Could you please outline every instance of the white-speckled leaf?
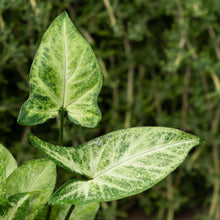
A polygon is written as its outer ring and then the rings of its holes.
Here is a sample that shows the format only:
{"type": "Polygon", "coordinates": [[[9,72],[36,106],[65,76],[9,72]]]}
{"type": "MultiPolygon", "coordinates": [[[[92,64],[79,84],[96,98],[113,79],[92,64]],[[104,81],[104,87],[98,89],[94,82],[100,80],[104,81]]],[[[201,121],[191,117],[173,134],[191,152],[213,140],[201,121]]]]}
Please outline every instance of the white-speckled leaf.
{"type": "Polygon", "coordinates": [[[62,108],[66,111],[69,118],[72,122],[85,127],[95,127],[101,118],[101,114],[97,104],[97,98],[102,85],[102,74],[97,60],[92,49],[88,43],[77,30],[71,21],[66,12],[64,12],[54,20],[44,35],[31,67],[30,78],[30,85],[31,89],[29,99],[25,102],[20,111],[18,118],[18,123],[24,125],[34,125],[42,123],[48,119],[56,117],[60,109],[62,108]]]}
{"type": "Polygon", "coordinates": [[[92,203],[80,205],[75,206],[75,207],[69,219],[70,220],[94,220],[97,213],[99,209],[100,204],[95,202],[96,203],[92,203]]]}
{"type": "Polygon", "coordinates": [[[0,220],[2,219],[7,220],[16,220],[25,219],[25,216],[27,212],[30,198],[33,193],[31,192],[28,192],[24,193],[19,193],[9,197],[9,201],[11,205],[7,212],[4,216],[0,217],[0,220]]]}
{"type": "Polygon", "coordinates": [[[5,148],[1,143],[0,146],[0,163],[1,161],[4,165],[6,169],[6,178],[15,170],[17,169],[17,163],[16,161],[10,152],[9,152],[7,148],[5,148]]]}
{"type": "Polygon", "coordinates": [[[9,197],[15,194],[21,193],[32,192],[40,192],[33,195],[30,200],[28,209],[27,214],[25,219],[33,219],[37,213],[43,206],[47,201],[51,195],[55,186],[56,180],[56,165],[51,161],[47,159],[37,159],[29,161],[21,166],[16,170],[7,178],[6,182],[6,186],[7,196],[9,197]]]}
{"type": "Polygon", "coordinates": [[[52,145],[42,141],[30,133],[29,138],[34,146],[36,146],[46,157],[50,158],[58,165],[69,170],[86,176],[91,179],[87,181],[77,180],[71,180],[59,188],[52,196],[49,201],[50,204],[60,204],[65,203],[80,204],[98,201],[108,201],[122,198],[139,193],[151,187],[165,177],[183,162],[183,161],[192,147],[200,143],[200,138],[176,129],[157,127],[137,127],[113,132],[90,141],[80,146],[74,147],[63,147],[52,145]]]}

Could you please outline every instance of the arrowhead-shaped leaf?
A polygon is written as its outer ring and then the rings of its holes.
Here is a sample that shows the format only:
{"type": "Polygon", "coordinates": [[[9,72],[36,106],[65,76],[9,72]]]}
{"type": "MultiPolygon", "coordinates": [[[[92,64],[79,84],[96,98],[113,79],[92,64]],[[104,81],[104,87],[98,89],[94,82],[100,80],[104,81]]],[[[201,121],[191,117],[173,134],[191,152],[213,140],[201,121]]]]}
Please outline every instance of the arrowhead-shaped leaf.
{"type": "Polygon", "coordinates": [[[77,147],[63,147],[52,145],[42,141],[30,133],[29,138],[34,146],[36,146],[46,157],[50,158],[58,165],[71,171],[79,173],[90,178],[88,181],[76,180],[72,180],[61,186],[49,200],[49,204],[59,204],[66,203],[79,204],[88,203],[94,201],[107,201],[119,199],[125,197],[139,193],[149,188],[161,180],[180,165],[183,161],[192,147],[200,143],[200,138],[175,129],[159,127],[141,127],[137,128],[131,128],[113,132],[95,139],[77,147]]]}
{"type": "Polygon", "coordinates": [[[101,118],[101,114],[97,104],[97,98],[102,85],[102,76],[98,62],[94,54],[92,49],[85,39],[83,38],[74,26],[66,12],[64,12],[54,20],[44,35],[31,67],[30,78],[30,84],[31,90],[29,98],[24,104],[21,109],[18,118],[18,123],[24,125],[34,125],[42,123],[51,118],[54,118],[62,108],[66,111],[69,118],[72,122],[85,127],[95,127],[101,118]]]}
{"type": "Polygon", "coordinates": [[[47,201],[51,195],[55,186],[56,178],[56,168],[55,164],[51,161],[47,159],[37,159],[29,161],[21,166],[16,170],[7,178],[6,183],[6,189],[8,197],[12,196],[16,194],[30,192],[40,192],[33,195],[30,200],[28,209],[26,219],[33,219],[34,217],[47,201]]]}
{"type": "Polygon", "coordinates": [[[15,170],[17,169],[17,163],[16,161],[10,152],[9,152],[7,148],[5,148],[1,143],[0,146],[0,163],[1,161],[4,165],[6,169],[6,178],[15,170]]]}

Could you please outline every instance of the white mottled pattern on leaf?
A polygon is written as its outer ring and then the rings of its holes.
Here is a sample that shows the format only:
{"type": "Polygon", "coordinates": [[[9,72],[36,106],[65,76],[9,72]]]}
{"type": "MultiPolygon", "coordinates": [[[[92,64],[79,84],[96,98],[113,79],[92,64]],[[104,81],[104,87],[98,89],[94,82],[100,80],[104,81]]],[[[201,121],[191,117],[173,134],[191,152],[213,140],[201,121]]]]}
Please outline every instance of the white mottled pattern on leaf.
{"type": "Polygon", "coordinates": [[[16,170],[7,178],[6,182],[6,186],[7,196],[9,197],[19,193],[32,192],[40,192],[33,195],[30,200],[29,207],[27,213],[26,219],[33,219],[37,213],[43,206],[47,201],[51,195],[55,186],[56,180],[56,165],[51,161],[47,159],[36,159],[27,162],[21,166],[16,170]]]}
{"type": "Polygon", "coordinates": [[[1,143],[0,146],[0,163],[1,161],[4,165],[6,169],[6,178],[15,170],[17,169],[17,163],[16,161],[10,152],[9,152],[7,148],[5,148],[1,143]]]}
{"type": "Polygon", "coordinates": [[[64,12],[54,20],[44,35],[31,67],[30,78],[30,84],[31,90],[29,98],[24,104],[21,109],[18,118],[18,123],[25,125],[33,125],[43,123],[48,119],[56,117],[56,116],[62,107],[66,111],[69,118],[72,122],[85,127],[95,127],[101,118],[101,114],[97,104],[97,98],[102,85],[102,74],[97,60],[92,49],[86,40],[81,35],[74,26],[66,12],[64,12]]]}
{"type": "MultiPolygon", "coordinates": [[[[9,198],[9,202],[14,205],[10,206],[10,207],[7,212],[3,217],[3,219],[11,220],[18,219],[26,219],[25,216],[27,212],[30,199],[33,193],[31,192],[27,192],[25,193],[19,193],[14,195],[9,198]]],[[[1,216],[0,218],[1,220],[1,216]]]]}
{"type": "Polygon", "coordinates": [[[139,127],[116,131],[97,138],[77,147],[63,147],[52,145],[42,141],[30,133],[29,138],[34,146],[36,146],[44,155],[52,160],[58,165],[69,170],[87,176],[91,180],[85,181],[71,180],[59,188],[49,200],[50,204],[59,204],[66,203],[79,204],[88,203],[94,201],[108,201],[121,198],[141,192],[151,187],[165,177],[183,162],[185,158],[192,147],[200,143],[200,138],[184,132],[175,129],[159,127],[139,127]]]}

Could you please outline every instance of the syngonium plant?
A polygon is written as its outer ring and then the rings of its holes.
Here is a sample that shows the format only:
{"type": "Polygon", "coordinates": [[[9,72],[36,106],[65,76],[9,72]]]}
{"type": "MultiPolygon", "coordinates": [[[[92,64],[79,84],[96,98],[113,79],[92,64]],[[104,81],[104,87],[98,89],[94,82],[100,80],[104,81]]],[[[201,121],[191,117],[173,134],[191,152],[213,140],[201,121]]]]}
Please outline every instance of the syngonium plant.
{"type": "MultiPolygon", "coordinates": [[[[12,158],[10,163],[6,163],[4,157],[0,157],[1,161],[0,204],[2,208],[1,219],[15,219],[19,216],[25,216],[25,219],[34,219],[39,211],[46,202],[53,206],[48,219],[94,219],[99,207],[99,202],[116,200],[136,194],[148,189],[164,178],[181,164],[191,149],[200,143],[200,138],[176,129],[161,127],[139,127],[119,130],[94,139],[82,145],[71,147],[63,147],[63,125],[65,112],[70,120],[75,124],[91,128],[96,127],[101,118],[101,114],[97,104],[97,99],[101,89],[103,79],[99,65],[91,47],[74,26],[67,13],[64,12],[54,20],[44,35],[31,67],[30,76],[30,96],[21,108],[18,118],[18,123],[22,125],[35,125],[43,123],[48,119],[60,116],[60,126],[59,145],[54,145],[41,140],[29,132],[29,139],[33,145],[39,149],[47,159],[41,159],[30,161],[18,168],[12,158]],[[63,185],[51,196],[55,183],[56,175],[55,164],[71,172],[83,175],[88,180],[70,180],[63,185]],[[76,208],[71,212],[73,204],[76,208]]],[[[1,155],[9,155],[9,153],[1,153],[1,155]]],[[[2,150],[7,151],[2,145],[2,150]]],[[[9,159],[13,156],[5,156],[9,159]]]]}

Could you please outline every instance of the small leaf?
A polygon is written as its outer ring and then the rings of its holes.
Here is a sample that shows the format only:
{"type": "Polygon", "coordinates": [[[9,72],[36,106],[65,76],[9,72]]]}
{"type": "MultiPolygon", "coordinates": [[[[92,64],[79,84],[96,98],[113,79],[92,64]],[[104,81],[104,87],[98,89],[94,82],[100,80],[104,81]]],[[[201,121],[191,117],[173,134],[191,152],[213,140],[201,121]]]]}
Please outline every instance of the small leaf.
{"type": "Polygon", "coordinates": [[[12,155],[8,150],[8,149],[3,146],[4,145],[0,144],[0,160],[4,165],[6,168],[6,178],[15,170],[17,169],[17,163],[13,156],[12,155]]]}
{"type": "MultiPolygon", "coordinates": [[[[6,194],[6,185],[5,187],[6,179],[6,169],[3,163],[0,162],[0,216],[3,216],[4,216],[7,211],[10,207],[6,194]]],[[[1,220],[1,217],[0,218],[1,220]]]]}
{"type": "Polygon", "coordinates": [[[30,84],[31,90],[29,98],[24,104],[21,109],[18,118],[18,123],[24,125],[34,125],[42,123],[48,119],[56,117],[60,109],[62,108],[66,111],[69,118],[72,122],[85,127],[95,127],[100,120],[101,114],[97,104],[97,98],[102,85],[102,74],[97,60],[92,49],[88,43],[80,34],[74,26],[66,12],[64,12],[54,20],[44,35],[31,67],[30,80],[30,84]]]}
{"type": "Polygon", "coordinates": [[[4,164],[0,162],[0,205],[4,205],[7,204],[6,190],[5,185],[6,177],[6,173],[5,169],[6,171],[4,164]]]}
{"type": "Polygon", "coordinates": [[[151,187],[164,178],[181,164],[193,146],[199,144],[201,139],[197,137],[175,129],[159,127],[140,127],[138,128],[133,128],[116,131],[97,138],[77,147],[62,147],[53,145],[42,141],[30,133],[29,138],[33,145],[37,147],[46,157],[50,158],[58,165],[69,170],[89,177],[91,180],[86,181],[78,180],[72,180],[66,183],[57,190],[54,195],[50,198],[49,203],[54,205],[63,203],[80,204],[88,203],[96,201],[108,201],[122,198],[139,193],[151,187]]]}
{"type": "Polygon", "coordinates": [[[33,219],[34,217],[47,201],[51,195],[55,186],[56,178],[56,168],[55,164],[51,161],[47,159],[36,159],[28,162],[21,166],[16,170],[7,178],[6,183],[7,196],[9,197],[15,194],[29,192],[37,191],[40,193],[35,194],[31,197],[29,207],[27,213],[26,219],[33,219]]]}
{"type": "Polygon", "coordinates": [[[100,204],[98,203],[90,203],[88,204],[79,205],[75,206],[75,207],[69,219],[70,220],[94,220],[97,213],[99,209],[100,204]]]}
{"type": "Polygon", "coordinates": [[[30,198],[33,193],[31,192],[28,192],[24,193],[19,193],[9,197],[9,201],[12,205],[13,204],[8,210],[6,214],[5,214],[3,219],[12,220],[18,220],[25,219],[25,216],[27,211],[30,198]]]}

